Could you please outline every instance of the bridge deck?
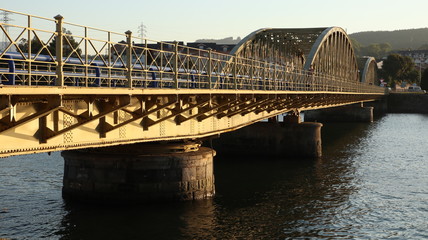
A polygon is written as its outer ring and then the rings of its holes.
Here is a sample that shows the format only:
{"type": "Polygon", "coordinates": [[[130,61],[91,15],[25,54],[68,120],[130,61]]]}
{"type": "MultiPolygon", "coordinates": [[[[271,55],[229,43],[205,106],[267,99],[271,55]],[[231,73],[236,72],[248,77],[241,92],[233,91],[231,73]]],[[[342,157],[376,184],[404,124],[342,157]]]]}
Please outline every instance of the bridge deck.
{"type": "MultiPolygon", "coordinates": [[[[282,113],[338,106],[379,99],[386,90],[375,85],[374,79],[361,79],[352,48],[345,32],[339,28],[313,29],[302,31],[282,29],[257,31],[246,38],[236,47],[234,54],[226,54],[210,50],[198,49],[180,45],[176,42],[163,42],[137,38],[130,32],[122,34],[64,22],[60,15],[55,20],[9,11],[16,19],[23,18],[24,22],[11,24],[0,22],[0,32],[7,37],[6,47],[0,51],[0,156],[144,142],[183,139],[196,139],[227,132],[282,113]],[[32,23],[38,21],[45,22],[44,27],[35,27],[32,23]],[[64,31],[65,28],[78,32],[64,31]]],[[[365,74],[374,78],[376,74],[365,74]]]]}

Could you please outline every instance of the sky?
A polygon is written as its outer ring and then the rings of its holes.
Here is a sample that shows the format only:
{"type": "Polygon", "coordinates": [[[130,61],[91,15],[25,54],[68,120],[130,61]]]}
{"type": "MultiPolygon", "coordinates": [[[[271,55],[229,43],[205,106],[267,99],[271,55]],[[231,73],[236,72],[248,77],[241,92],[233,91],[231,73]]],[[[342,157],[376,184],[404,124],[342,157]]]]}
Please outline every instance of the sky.
{"type": "Polygon", "coordinates": [[[357,1],[339,0],[221,0],[214,1],[194,0],[101,0],[75,0],[71,1],[55,0],[2,0],[0,8],[48,18],[61,14],[66,22],[73,23],[123,33],[130,29],[135,35],[139,35],[138,30],[142,22],[146,27],[146,38],[162,41],[176,41],[192,42],[198,39],[219,39],[227,37],[243,37],[260,28],[305,28],[338,26],[350,33],[366,31],[410,29],[428,27],[427,11],[428,7],[428,0],[409,0],[405,1],[391,0],[361,0],[357,1]]]}

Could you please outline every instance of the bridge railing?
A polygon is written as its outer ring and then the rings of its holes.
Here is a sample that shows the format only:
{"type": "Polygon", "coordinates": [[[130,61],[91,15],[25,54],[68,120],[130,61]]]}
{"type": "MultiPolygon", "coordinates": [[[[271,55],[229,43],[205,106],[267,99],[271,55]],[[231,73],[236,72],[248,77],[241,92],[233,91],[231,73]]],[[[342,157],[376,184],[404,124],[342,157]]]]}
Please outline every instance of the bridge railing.
{"type": "Polygon", "coordinates": [[[64,22],[62,17],[58,15],[54,20],[1,9],[13,15],[14,20],[21,19],[22,24],[0,23],[1,36],[4,40],[0,53],[0,75],[2,84],[19,85],[71,86],[88,87],[121,87],[132,88],[213,89],[280,91],[374,92],[383,94],[384,88],[320,73],[293,69],[283,64],[242,58],[209,50],[188,47],[175,42],[162,42],[134,37],[131,32],[120,33],[64,22]]]}

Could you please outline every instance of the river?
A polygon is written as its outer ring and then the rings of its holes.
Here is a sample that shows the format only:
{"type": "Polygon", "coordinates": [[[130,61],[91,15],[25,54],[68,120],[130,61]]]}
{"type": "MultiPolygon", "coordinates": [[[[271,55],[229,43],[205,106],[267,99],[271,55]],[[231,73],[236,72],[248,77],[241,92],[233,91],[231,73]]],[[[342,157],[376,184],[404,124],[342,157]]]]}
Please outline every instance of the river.
{"type": "Polygon", "coordinates": [[[216,158],[214,164],[216,183],[216,196],[210,200],[164,204],[151,204],[140,206],[125,206],[86,205],[64,202],[61,196],[63,161],[59,153],[27,155],[0,159],[0,238],[11,239],[428,239],[428,115],[416,114],[388,114],[372,123],[326,123],[322,129],[323,141],[323,157],[319,159],[275,159],[269,158],[247,159],[236,159],[216,158]]]}

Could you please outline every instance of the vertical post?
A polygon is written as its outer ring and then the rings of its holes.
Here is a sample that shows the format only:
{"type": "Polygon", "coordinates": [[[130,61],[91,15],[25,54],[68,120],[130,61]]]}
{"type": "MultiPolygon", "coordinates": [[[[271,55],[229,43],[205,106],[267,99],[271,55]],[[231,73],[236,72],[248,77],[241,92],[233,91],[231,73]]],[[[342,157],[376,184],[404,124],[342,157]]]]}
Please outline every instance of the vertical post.
{"type": "Polygon", "coordinates": [[[64,66],[63,59],[63,26],[62,28],[63,20],[64,18],[60,15],[58,15],[53,18],[57,21],[56,24],[56,32],[57,36],[56,41],[56,60],[57,64],[56,69],[56,79],[55,86],[59,86],[63,87],[64,85],[64,79],[63,64],[64,66]]]}
{"type": "Polygon", "coordinates": [[[104,116],[99,119],[99,123],[100,127],[98,130],[99,134],[99,138],[106,138],[106,117],[104,116]]]}
{"type": "Polygon", "coordinates": [[[237,78],[238,77],[237,74],[237,57],[236,55],[234,56],[233,71],[234,85],[234,89],[236,90],[238,89],[237,78]]]}
{"type": "Polygon", "coordinates": [[[254,90],[254,67],[255,69],[254,59],[251,59],[251,64],[250,73],[251,89],[252,90],[254,90]]]}
{"type": "Polygon", "coordinates": [[[179,76],[178,59],[179,55],[178,54],[178,42],[176,41],[174,41],[174,65],[173,63],[174,71],[174,83],[175,89],[177,89],[179,88],[179,84],[178,80],[179,76]]]}
{"type": "Polygon", "coordinates": [[[278,82],[277,75],[277,64],[275,61],[274,66],[274,74],[273,78],[274,82],[274,89],[275,91],[278,90],[278,84],[277,80],[278,82]]]}
{"type": "Polygon", "coordinates": [[[211,83],[212,79],[212,50],[210,47],[208,50],[208,70],[207,68],[208,74],[208,85],[209,83],[208,88],[211,89],[212,89],[212,81],[211,83]]]}
{"type": "MultiPolygon", "coordinates": [[[[32,59],[31,61],[32,55],[31,56],[32,51],[31,36],[31,32],[32,31],[28,30],[28,58],[27,56],[28,62],[28,71],[27,69],[28,75],[28,84],[29,86],[33,85],[31,83],[32,75],[31,77],[32,69],[31,71],[32,65],[32,59]]],[[[28,19],[28,28],[31,29],[31,17],[29,14],[28,19]]]]}
{"type": "MultiPolygon", "coordinates": [[[[184,58],[186,62],[185,65],[186,63],[186,68],[188,72],[192,73],[193,71],[192,69],[191,71],[190,63],[191,59],[189,57],[190,53],[190,49],[188,46],[185,51],[186,55],[186,57],[184,58]]],[[[187,80],[189,79],[188,77],[187,80]]],[[[194,67],[193,65],[192,67],[194,67]]],[[[195,72],[196,74],[196,71],[195,72]]]]}
{"type": "Polygon", "coordinates": [[[87,27],[83,28],[85,29],[85,87],[88,87],[89,77],[89,69],[88,52],[88,31],[87,27]]]}
{"type": "Polygon", "coordinates": [[[289,77],[288,74],[288,64],[285,64],[287,65],[283,67],[283,82],[281,91],[282,90],[289,90],[290,86],[289,87],[290,82],[288,78],[289,77]]]}
{"type": "MultiPolygon", "coordinates": [[[[111,87],[111,73],[113,57],[113,53],[111,45],[111,32],[108,32],[108,66],[106,66],[107,68],[107,74],[108,80],[107,78],[108,84],[107,82],[108,87],[111,87]]],[[[100,86],[101,84],[101,79],[100,81],[100,86]]]]}
{"type": "Polygon", "coordinates": [[[164,43],[162,42],[160,42],[160,50],[158,53],[160,57],[160,63],[158,67],[157,66],[157,70],[159,73],[159,81],[155,81],[154,84],[156,87],[161,88],[165,85],[162,83],[164,78],[163,72],[166,68],[166,66],[164,66],[164,60],[165,56],[164,49],[164,43]]]}
{"type": "Polygon", "coordinates": [[[43,116],[39,118],[39,134],[38,139],[39,137],[39,142],[40,144],[47,143],[47,116],[43,116]]]}
{"type": "Polygon", "coordinates": [[[60,131],[59,130],[59,111],[54,111],[53,114],[53,126],[54,132],[60,131]]]}
{"type": "Polygon", "coordinates": [[[8,102],[9,114],[9,122],[13,123],[14,122],[16,121],[16,100],[10,95],[8,96],[9,100],[8,102]]]}
{"type": "Polygon", "coordinates": [[[266,74],[267,76],[266,72],[267,68],[266,70],[267,65],[267,61],[264,61],[263,64],[263,75],[262,73],[263,81],[262,79],[263,83],[263,90],[266,90],[267,89],[266,82],[267,81],[266,78],[267,80],[266,74]]]}
{"type": "Polygon", "coordinates": [[[146,72],[145,71],[144,82],[144,86],[142,87],[147,88],[148,83],[147,85],[148,76],[147,71],[149,69],[148,66],[149,66],[147,62],[148,62],[148,57],[149,51],[147,43],[147,39],[144,39],[145,58],[144,65],[144,69],[146,72]]]}
{"type": "Polygon", "coordinates": [[[127,82],[125,86],[131,88],[133,87],[132,78],[132,38],[132,32],[129,30],[125,32],[127,40],[126,60],[127,58],[126,64],[127,72],[126,76],[127,78],[127,82]]]}

